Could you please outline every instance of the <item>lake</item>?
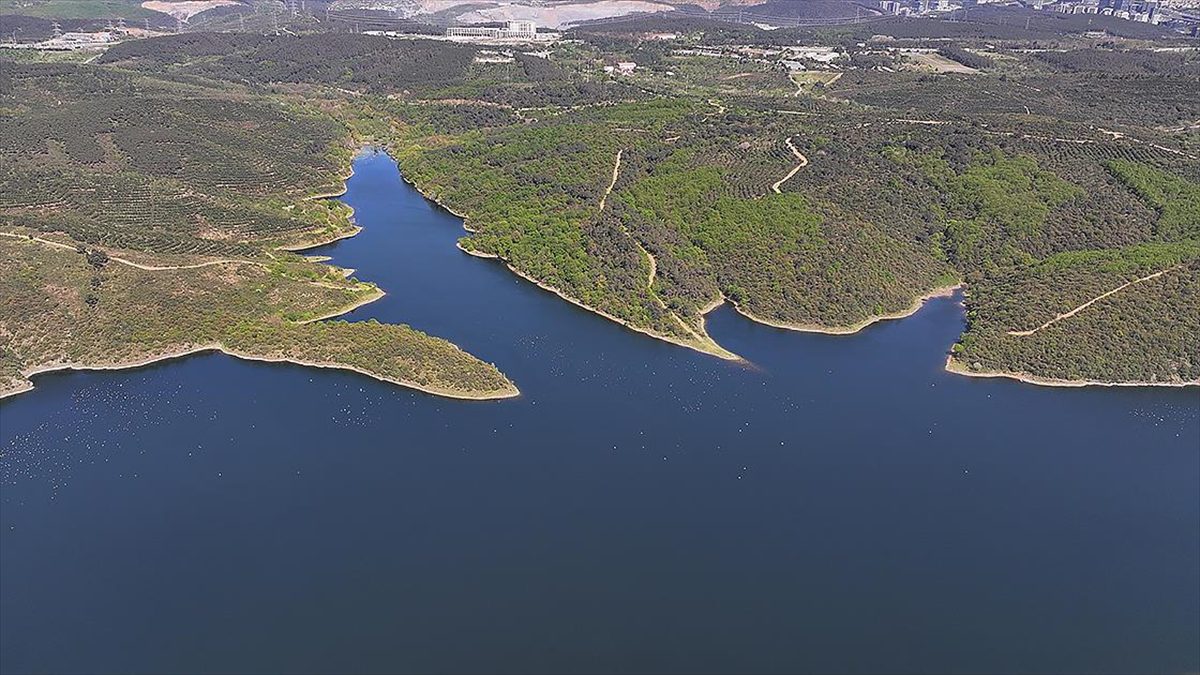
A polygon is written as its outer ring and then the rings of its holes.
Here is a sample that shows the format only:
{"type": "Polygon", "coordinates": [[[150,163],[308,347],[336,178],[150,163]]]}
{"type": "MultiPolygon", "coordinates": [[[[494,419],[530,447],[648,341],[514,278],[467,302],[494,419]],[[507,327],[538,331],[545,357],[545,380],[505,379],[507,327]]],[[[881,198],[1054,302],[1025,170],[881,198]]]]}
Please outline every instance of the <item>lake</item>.
{"type": "Polygon", "coordinates": [[[214,671],[795,672],[1194,672],[1200,669],[1200,391],[1194,388],[1051,388],[949,375],[942,365],[965,320],[958,297],[933,300],[914,316],[843,337],[796,333],[754,324],[724,306],[708,317],[712,336],[753,365],[726,362],[634,333],[521,281],[496,261],[473,258],[454,248],[462,223],[406,186],[386,154],[359,156],[345,197],[365,230],[358,236],[314,251],[384,287],[388,295],[346,317],[409,323],[497,364],[522,390],[521,398],[496,402],[450,401],[343,372],[200,355],[130,371],[54,373],[37,377],[35,390],[0,403],[0,668],[6,672],[214,671]]]}

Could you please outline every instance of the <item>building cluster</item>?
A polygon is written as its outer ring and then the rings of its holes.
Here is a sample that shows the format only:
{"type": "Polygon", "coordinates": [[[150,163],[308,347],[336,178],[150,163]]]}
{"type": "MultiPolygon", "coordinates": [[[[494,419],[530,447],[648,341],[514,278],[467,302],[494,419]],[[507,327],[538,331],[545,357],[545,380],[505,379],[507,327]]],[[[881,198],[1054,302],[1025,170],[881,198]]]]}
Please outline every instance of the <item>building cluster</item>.
{"type": "Polygon", "coordinates": [[[43,41],[30,43],[20,43],[13,40],[12,42],[0,44],[0,47],[52,51],[69,51],[107,46],[120,40],[123,34],[114,31],[80,32],[65,32],[43,41]]]}
{"type": "Polygon", "coordinates": [[[1157,0],[1061,0],[1051,3],[1036,3],[1032,6],[1037,9],[1060,12],[1067,14],[1094,14],[1153,24],[1158,24],[1163,21],[1164,15],[1157,0]]]}
{"type": "Polygon", "coordinates": [[[813,61],[825,64],[831,64],[846,57],[846,53],[837,47],[817,45],[802,45],[771,47],[764,47],[749,45],[721,45],[717,46],[702,46],[694,48],[684,48],[672,50],[672,54],[714,57],[721,58],[730,58],[767,63],[776,62],[780,59],[798,61],[813,61]]]}
{"type": "Polygon", "coordinates": [[[882,11],[890,14],[903,16],[916,15],[934,14],[962,9],[964,4],[959,0],[880,0],[879,5],[882,11]]]}
{"type": "MultiPolygon", "coordinates": [[[[1092,14],[1112,16],[1129,20],[1151,23],[1159,23],[1161,15],[1160,6],[1170,2],[1200,2],[1200,0],[1030,0],[1023,5],[1034,9],[1053,11],[1069,14],[1092,14]]],[[[988,4],[1011,4],[1011,0],[879,0],[879,7],[885,12],[895,15],[926,15],[953,11],[988,4]]]]}
{"type": "MultiPolygon", "coordinates": [[[[1132,21],[1161,25],[1184,33],[1200,34],[1200,0],[1022,0],[1021,6],[1038,10],[1070,14],[1083,14],[1105,16],[1132,21]]],[[[1015,4],[1013,0],[877,0],[881,10],[889,14],[906,16],[935,15],[990,4],[1015,4]]]]}
{"type": "Polygon", "coordinates": [[[533,21],[517,21],[507,21],[503,27],[483,27],[473,26],[451,27],[447,28],[446,36],[454,38],[500,40],[533,40],[538,39],[537,27],[533,21]]]}

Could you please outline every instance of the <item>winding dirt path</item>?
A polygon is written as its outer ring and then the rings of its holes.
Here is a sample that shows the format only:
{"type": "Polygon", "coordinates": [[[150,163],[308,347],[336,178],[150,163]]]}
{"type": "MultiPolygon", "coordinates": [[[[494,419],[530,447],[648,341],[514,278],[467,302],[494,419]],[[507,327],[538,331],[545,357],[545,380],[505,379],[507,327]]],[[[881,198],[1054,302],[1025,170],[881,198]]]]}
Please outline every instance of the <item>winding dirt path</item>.
{"type": "Polygon", "coordinates": [[[647,257],[649,265],[649,273],[648,277],[647,288],[652,289],[656,279],[657,273],[657,263],[655,257],[639,243],[639,247],[647,257]]]}
{"type": "Polygon", "coordinates": [[[780,186],[791,178],[802,168],[808,165],[809,161],[792,143],[792,137],[788,137],[785,142],[792,152],[798,161],[797,165],[790,170],[788,174],[771,186],[772,191],[778,194],[782,193],[781,192],[780,186]]]}
{"type": "MultiPolygon", "coordinates": [[[[652,288],[657,274],[657,262],[653,255],[634,237],[627,231],[625,231],[626,236],[632,241],[642,254],[644,254],[648,260],[649,268],[649,275],[647,285],[648,290],[652,288]]],[[[602,213],[605,209],[607,197],[611,194],[619,177],[620,170],[623,153],[623,149],[620,149],[616,155],[611,178],[610,183],[602,196],[599,206],[598,212],[602,213]]],[[[663,302],[656,297],[660,304],[663,302]]]]}
{"type": "Polygon", "coordinates": [[[1183,265],[1179,265],[1127,282],[1088,301],[1069,311],[1058,315],[1041,325],[1033,329],[1021,331],[1008,331],[1009,335],[1021,337],[1031,335],[1054,324],[1059,321],[1073,316],[1095,303],[1119,292],[1131,286],[1154,279],[1172,271],[1179,269],[1183,265]]]}
{"type": "MultiPolygon", "coordinates": [[[[634,245],[647,259],[649,270],[646,288],[650,296],[659,307],[667,311],[670,315],[693,339],[702,344],[709,345],[719,348],[711,338],[698,332],[674,312],[668,310],[666,303],[655,292],[653,287],[657,277],[657,262],[655,257],[627,230],[622,226],[622,230],[634,245]]],[[[607,198],[613,190],[618,179],[623,155],[623,149],[619,149],[614,162],[611,180],[600,201],[598,212],[602,213],[606,205],[607,198]]]]}
{"type": "Polygon", "coordinates": [[[620,167],[623,153],[623,148],[617,152],[614,164],[610,183],[603,194],[599,204],[599,212],[603,212],[606,205],[607,198],[611,193],[614,188],[619,176],[620,167]]]}
{"type": "Polygon", "coordinates": [[[789,73],[789,80],[797,89],[791,94],[797,97],[804,93],[804,83],[799,80],[793,76],[793,74],[789,73]]]}

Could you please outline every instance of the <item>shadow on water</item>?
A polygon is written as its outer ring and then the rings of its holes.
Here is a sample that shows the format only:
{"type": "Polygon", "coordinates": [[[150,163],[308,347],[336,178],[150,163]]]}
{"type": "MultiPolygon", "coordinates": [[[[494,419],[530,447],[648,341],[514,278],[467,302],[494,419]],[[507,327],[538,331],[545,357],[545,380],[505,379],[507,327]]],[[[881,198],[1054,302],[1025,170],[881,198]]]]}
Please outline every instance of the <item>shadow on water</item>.
{"type": "Polygon", "coordinates": [[[496,262],[469,257],[453,247],[462,223],[403,185],[389,157],[361,156],[345,197],[365,231],[317,252],[383,286],[389,295],[347,317],[408,323],[494,362],[523,389],[521,399],[478,405],[428,396],[348,373],[202,356],[135,371],[41,376],[36,390],[0,405],[0,671],[484,671],[559,672],[1197,671],[1200,667],[1200,400],[1194,390],[1051,389],[948,375],[941,365],[963,322],[956,299],[936,299],[914,316],[843,337],[793,333],[750,323],[725,306],[708,317],[715,339],[759,366],[753,370],[638,335],[521,281],[496,262]]]}

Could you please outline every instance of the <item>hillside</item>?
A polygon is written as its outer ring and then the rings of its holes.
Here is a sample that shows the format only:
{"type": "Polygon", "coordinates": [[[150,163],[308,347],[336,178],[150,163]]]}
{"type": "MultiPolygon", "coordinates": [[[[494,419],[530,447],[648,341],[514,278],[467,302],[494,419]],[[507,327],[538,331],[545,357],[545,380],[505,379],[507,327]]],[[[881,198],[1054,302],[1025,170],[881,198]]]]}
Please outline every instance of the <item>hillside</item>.
{"type": "MultiPolygon", "coordinates": [[[[1200,171],[1195,139],[1181,130],[1200,116],[1191,54],[1103,49],[1120,67],[1097,72],[1067,37],[1053,57],[964,41],[952,57],[978,60],[971,74],[934,74],[907,69],[908,55],[894,48],[832,44],[849,52],[832,67],[812,64],[802,72],[787,72],[784,47],[749,48],[724,42],[782,33],[709,22],[673,43],[639,40],[633,21],[580,30],[581,41],[553,47],[548,58],[514,52],[510,60],[478,61],[472,46],[349,35],[268,36],[194,35],[125,43],[98,59],[98,74],[135,70],[185,86],[242,92],[245,107],[270,100],[295,113],[286,124],[309,126],[303,138],[348,136],[389,147],[409,182],[464,217],[471,232],[459,246],[476,255],[499,258],[519,275],[635,330],[719,356],[733,357],[705,332],[703,313],[726,300],[754,320],[786,328],[844,333],[915,310],[920,299],[965,282],[969,326],[954,354],[954,367],[978,374],[1009,373],[1048,380],[1178,383],[1200,380],[1200,335],[1194,331],[1195,245],[1200,229],[1194,206],[1200,171]],[[627,58],[640,65],[632,76],[605,77],[600,66],[627,58]]],[[[106,144],[61,150],[105,162],[106,144]]],[[[301,226],[264,219],[276,242],[301,226]]],[[[307,162],[331,161],[331,145],[311,144],[307,162]]],[[[105,235],[133,237],[115,223],[105,235]]],[[[79,237],[93,220],[79,218],[79,237]]]]}
{"type": "Polygon", "coordinates": [[[209,85],[189,85],[94,66],[5,63],[0,110],[0,281],[0,395],[29,389],[28,376],[51,368],[123,367],[202,349],[216,349],[247,358],[288,361],[357,370],[381,379],[449,396],[488,398],[514,395],[516,388],[495,369],[443,341],[403,326],[319,321],[381,297],[381,289],[289,251],[355,234],[346,206],[317,197],[339,193],[353,149],[344,129],[311,111],[209,85]]]}

